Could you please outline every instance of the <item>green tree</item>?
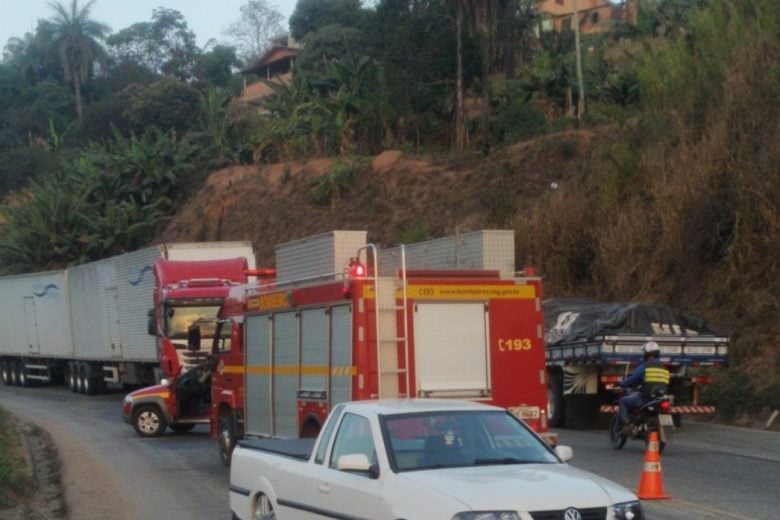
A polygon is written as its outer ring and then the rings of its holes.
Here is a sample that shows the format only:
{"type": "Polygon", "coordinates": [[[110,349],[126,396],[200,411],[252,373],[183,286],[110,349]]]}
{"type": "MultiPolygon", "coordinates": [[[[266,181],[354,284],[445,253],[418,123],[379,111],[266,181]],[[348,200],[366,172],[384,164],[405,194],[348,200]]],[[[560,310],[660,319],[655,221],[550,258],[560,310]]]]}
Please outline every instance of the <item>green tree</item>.
{"type": "Polygon", "coordinates": [[[143,133],[145,129],[154,126],[166,132],[173,131],[177,136],[182,136],[196,126],[200,97],[196,89],[188,83],[169,77],[164,77],[147,87],[140,87],[127,94],[130,98],[130,107],[127,116],[131,125],[131,129],[137,134],[143,133]]]}
{"type": "Polygon", "coordinates": [[[65,80],[73,86],[76,99],[76,109],[79,120],[82,116],[82,96],[81,89],[92,72],[92,68],[95,61],[102,58],[105,53],[97,40],[103,40],[110,30],[108,26],[90,18],[91,9],[97,0],[91,0],[79,9],[78,0],[72,0],[69,9],[57,1],[49,4],[55,12],[53,20],[53,42],[58,51],[65,80]]]}
{"type": "Polygon", "coordinates": [[[211,49],[196,56],[195,76],[200,84],[206,86],[214,86],[226,88],[231,87],[237,78],[233,71],[239,66],[239,60],[236,54],[236,50],[233,46],[215,45],[211,49]]]}
{"type": "MultiPolygon", "coordinates": [[[[456,86],[456,64],[457,50],[456,13],[451,3],[438,0],[417,1],[407,0],[383,0],[377,5],[375,15],[370,18],[366,30],[369,39],[370,53],[379,63],[381,87],[385,104],[381,107],[386,127],[384,140],[391,146],[395,142],[411,141],[419,146],[432,136],[447,136],[454,113],[456,86]]],[[[464,67],[469,78],[473,73],[473,46],[467,37],[463,44],[464,67]]]]}
{"type": "Polygon", "coordinates": [[[347,27],[357,27],[364,19],[367,13],[362,7],[360,0],[299,0],[289,20],[291,35],[297,40],[302,40],[312,33],[326,26],[337,24],[347,27]]]}
{"type": "Polygon", "coordinates": [[[199,51],[196,45],[195,34],[190,30],[184,17],[179,11],[165,8],[158,8],[153,11],[152,21],[136,23],[110,36],[106,41],[112,49],[112,53],[119,62],[135,62],[157,74],[169,74],[181,80],[188,80],[192,78],[196,59],[199,51]]]}
{"type": "Polygon", "coordinates": [[[306,70],[308,74],[316,76],[321,75],[325,72],[329,62],[336,60],[350,53],[358,55],[365,46],[366,37],[364,32],[356,28],[333,24],[324,27],[308,36],[306,45],[296,60],[296,67],[306,70]]]}

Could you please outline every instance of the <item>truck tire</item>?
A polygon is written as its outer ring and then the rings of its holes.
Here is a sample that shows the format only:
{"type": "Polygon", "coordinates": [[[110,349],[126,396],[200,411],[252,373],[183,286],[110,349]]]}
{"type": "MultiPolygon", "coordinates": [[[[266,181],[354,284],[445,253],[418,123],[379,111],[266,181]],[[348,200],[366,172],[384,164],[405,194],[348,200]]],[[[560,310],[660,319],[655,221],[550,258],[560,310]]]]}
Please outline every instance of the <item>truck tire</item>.
{"type": "Polygon", "coordinates": [[[275,513],[271,504],[271,500],[264,494],[260,494],[257,498],[254,505],[252,518],[255,520],[275,520],[276,518],[275,513]]]}
{"type": "Polygon", "coordinates": [[[137,434],[142,437],[158,437],[163,434],[167,426],[167,422],[164,415],[157,405],[141,405],[132,412],[132,424],[137,434]]]}
{"type": "Polygon", "coordinates": [[[2,379],[3,383],[10,386],[12,383],[11,371],[9,366],[9,362],[2,360],[0,363],[0,372],[2,379]]]}
{"type": "Polygon", "coordinates": [[[236,424],[235,414],[231,413],[230,414],[222,416],[219,421],[219,426],[218,443],[220,459],[223,465],[223,466],[230,467],[232,452],[236,444],[237,429],[236,424]]]}
{"type": "Polygon", "coordinates": [[[82,365],[83,379],[83,383],[84,393],[88,395],[95,395],[103,393],[104,389],[103,381],[101,375],[94,375],[96,372],[100,374],[100,368],[97,364],[91,363],[85,363],[82,365]]]}
{"type": "Polygon", "coordinates": [[[86,395],[94,395],[95,393],[94,379],[89,376],[90,369],[90,365],[87,363],[83,363],[80,368],[80,373],[81,385],[82,393],[86,395]]]}
{"type": "Polygon", "coordinates": [[[26,366],[22,360],[17,363],[17,374],[18,374],[17,378],[18,386],[25,387],[30,387],[30,380],[27,376],[26,366]]]}
{"type": "Polygon", "coordinates": [[[563,394],[559,378],[549,378],[547,391],[548,395],[548,417],[550,426],[556,428],[565,426],[563,394]]]}
{"type": "Polygon", "coordinates": [[[75,363],[69,362],[66,369],[66,375],[67,383],[69,388],[72,393],[78,393],[78,378],[75,363]]]}
{"type": "Polygon", "coordinates": [[[11,384],[15,386],[20,386],[20,367],[18,362],[12,361],[9,364],[9,368],[11,384]]]}
{"type": "Polygon", "coordinates": [[[85,373],[84,364],[80,363],[76,365],[77,393],[86,394],[87,386],[85,379],[85,373]]]}

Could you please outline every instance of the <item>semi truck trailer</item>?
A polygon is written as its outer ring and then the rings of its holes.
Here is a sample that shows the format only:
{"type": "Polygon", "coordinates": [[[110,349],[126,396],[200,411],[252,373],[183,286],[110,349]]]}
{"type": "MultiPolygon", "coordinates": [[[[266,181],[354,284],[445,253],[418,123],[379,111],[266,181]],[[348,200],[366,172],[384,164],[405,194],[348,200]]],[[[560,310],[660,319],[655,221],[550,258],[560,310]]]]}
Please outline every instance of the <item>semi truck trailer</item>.
{"type": "Polygon", "coordinates": [[[155,245],[136,251],[60,270],[0,277],[0,376],[6,385],[29,386],[36,383],[67,383],[73,391],[88,394],[99,393],[110,383],[133,385],[151,384],[195,365],[199,360],[198,354],[187,350],[186,331],[190,321],[199,320],[203,323],[204,342],[209,342],[207,321],[213,320],[230,287],[247,281],[246,270],[254,267],[254,253],[250,242],[213,242],[209,243],[172,243],[155,245]]]}

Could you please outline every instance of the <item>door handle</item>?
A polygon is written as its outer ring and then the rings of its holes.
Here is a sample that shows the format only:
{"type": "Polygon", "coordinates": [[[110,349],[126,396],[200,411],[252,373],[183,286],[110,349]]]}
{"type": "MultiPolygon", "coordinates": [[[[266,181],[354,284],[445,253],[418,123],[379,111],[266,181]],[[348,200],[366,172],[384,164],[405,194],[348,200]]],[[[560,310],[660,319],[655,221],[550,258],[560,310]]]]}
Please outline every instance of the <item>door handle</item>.
{"type": "Polygon", "coordinates": [[[329,493],[330,491],[330,486],[328,483],[322,482],[318,484],[318,491],[322,493],[329,493]]]}

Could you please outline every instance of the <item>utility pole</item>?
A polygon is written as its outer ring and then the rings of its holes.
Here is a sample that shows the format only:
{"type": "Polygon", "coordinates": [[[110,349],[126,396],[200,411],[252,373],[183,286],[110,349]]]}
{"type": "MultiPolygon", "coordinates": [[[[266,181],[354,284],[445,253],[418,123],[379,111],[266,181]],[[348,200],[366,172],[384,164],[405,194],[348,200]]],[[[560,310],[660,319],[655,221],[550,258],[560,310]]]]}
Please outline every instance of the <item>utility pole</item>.
{"type": "Polygon", "coordinates": [[[582,61],[580,39],[580,31],[579,26],[580,24],[577,0],[573,0],[573,22],[575,37],[576,69],[578,85],[578,95],[577,116],[577,120],[581,121],[585,111],[585,95],[582,68],[582,61]]]}

